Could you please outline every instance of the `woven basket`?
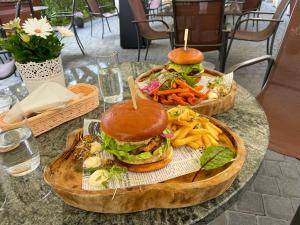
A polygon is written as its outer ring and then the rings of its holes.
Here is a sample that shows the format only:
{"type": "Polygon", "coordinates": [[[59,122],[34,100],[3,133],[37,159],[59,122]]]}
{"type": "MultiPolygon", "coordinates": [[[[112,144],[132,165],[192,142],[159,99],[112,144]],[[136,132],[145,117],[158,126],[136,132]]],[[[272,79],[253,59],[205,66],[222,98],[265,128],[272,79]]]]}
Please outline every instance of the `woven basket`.
{"type": "MultiPolygon", "coordinates": [[[[89,112],[98,107],[99,104],[98,89],[95,85],[83,84],[77,84],[68,88],[68,89],[77,94],[81,94],[81,98],[73,101],[67,104],[65,108],[59,109],[46,111],[42,113],[32,117],[27,120],[26,126],[30,127],[34,135],[37,136],[58,126],[66,122],[83,115],[89,112]]],[[[7,130],[22,126],[24,123],[23,121],[15,123],[8,124],[3,121],[6,113],[2,113],[0,116],[0,128],[3,130],[7,130]]]]}
{"type": "MultiPolygon", "coordinates": [[[[225,112],[229,110],[233,107],[237,90],[237,85],[235,81],[233,81],[231,88],[228,94],[215,100],[206,102],[200,102],[199,104],[192,106],[188,106],[191,108],[201,114],[207,115],[210,116],[218,114],[225,112]]],[[[135,79],[137,92],[138,97],[145,99],[149,99],[151,100],[153,99],[149,96],[143,93],[138,87],[138,83],[141,82],[146,79],[152,74],[161,70],[165,67],[163,66],[158,66],[140,75],[135,79]]],[[[223,76],[224,74],[215,70],[213,70],[205,68],[205,73],[207,73],[216,77],[223,76]]],[[[169,106],[165,105],[163,106],[167,109],[174,107],[175,106],[169,106]]]]}

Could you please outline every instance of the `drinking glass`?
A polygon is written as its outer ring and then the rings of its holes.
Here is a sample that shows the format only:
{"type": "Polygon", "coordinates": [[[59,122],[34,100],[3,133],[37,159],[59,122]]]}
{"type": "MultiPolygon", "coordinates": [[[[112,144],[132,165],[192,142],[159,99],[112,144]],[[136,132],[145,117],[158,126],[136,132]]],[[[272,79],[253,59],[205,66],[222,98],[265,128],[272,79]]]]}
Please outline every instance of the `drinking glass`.
{"type": "Polygon", "coordinates": [[[30,129],[26,127],[22,127],[10,130],[0,133],[0,163],[6,172],[13,176],[23,176],[35,170],[39,166],[40,162],[40,157],[38,149],[38,144],[33,135],[30,129]]]}
{"type": "Polygon", "coordinates": [[[123,100],[123,87],[122,76],[121,71],[119,67],[118,52],[111,53],[113,54],[103,56],[97,56],[97,63],[99,71],[98,78],[100,90],[100,93],[105,103],[115,103],[123,100]]]}
{"type": "Polygon", "coordinates": [[[16,103],[17,99],[16,96],[15,96],[8,90],[7,90],[3,89],[5,90],[0,90],[0,113],[6,112],[10,110],[12,106],[16,103]]]}

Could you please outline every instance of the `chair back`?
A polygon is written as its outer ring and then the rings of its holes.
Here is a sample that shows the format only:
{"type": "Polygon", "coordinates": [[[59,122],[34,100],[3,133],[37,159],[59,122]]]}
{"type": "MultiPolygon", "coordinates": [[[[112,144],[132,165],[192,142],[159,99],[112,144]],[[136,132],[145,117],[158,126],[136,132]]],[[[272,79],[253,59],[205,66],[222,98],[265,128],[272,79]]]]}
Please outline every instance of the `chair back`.
{"type": "MultiPolygon", "coordinates": [[[[276,10],[272,18],[275,19],[281,20],[290,2],[290,0],[281,0],[281,1],[276,10]]],[[[268,26],[265,28],[265,32],[267,32],[271,34],[276,30],[279,24],[278,23],[274,23],[270,22],[268,26]]]]}
{"type": "Polygon", "coordinates": [[[96,14],[101,15],[102,13],[99,7],[99,5],[97,1],[98,0],[85,0],[86,3],[88,7],[89,11],[91,14],[95,14],[96,16],[96,14]]]}
{"type": "Polygon", "coordinates": [[[263,0],[246,0],[243,4],[243,10],[241,11],[245,12],[250,11],[255,11],[259,9],[261,5],[262,1],[263,0]]]}
{"type": "Polygon", "coordinates": [[[0,18],[3,24],[6,23],[15,18],[17,13],[16,6],[18,2],[19,1],[14,1],[4,2],[0,1],[0,18]]]}
{"type": "Polygon", "coordinates": [[[264,88],[257,98],[266,112],[270,128],[270,149],[299,158],[300,159],[299,139],[300,135],[300,118],[299,114],[300,108],[300,75],[299,77],[300,66],[299,62],[300,56],[300,30],[299,26],[300,16],[300,1],[296,0],[295,3],[294,8],[291,13],[290,20],[273,67],[272,67],[268,81],[264,88]]]}
{"type": "Polygon", "coordinates": [[[224,0],[192,0],[188,1],[178,0],[173,0],[174,26],[174,35],[175,47],[179,47],[184,45],[184,34],[185,28],[189,28],[188,46],[200,49],[202,51],[208,51],[215,50],[220,48],[222,44],[222,31],[224,27],[224,0]]]}
{"type": "MultiPolygon", "coordinates": [[[[147,20],[146,14],[145,11],[144,6],[141,1],[142,0],[128,0],[128,2],[132,11],[134,19],[137,20],[147,20]]],[[[144,37],[147,36],[148,33],[152,32],[152,28],[150,27],[149,23],[138,23],[138,26],[140,34],[144,37]]]]}

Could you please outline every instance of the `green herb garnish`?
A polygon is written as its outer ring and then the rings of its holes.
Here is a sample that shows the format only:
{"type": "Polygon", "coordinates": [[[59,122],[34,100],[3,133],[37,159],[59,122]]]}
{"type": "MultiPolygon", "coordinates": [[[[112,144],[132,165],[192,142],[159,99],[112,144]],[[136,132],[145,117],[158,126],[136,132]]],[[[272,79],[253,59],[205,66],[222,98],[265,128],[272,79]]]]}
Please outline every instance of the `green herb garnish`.
{"type": "Polygon", "coordinates": [[[192,182],[193,182],[201,170],[210,170],[219,168],[223,166],[232,161],[235,157],[235,152],[228,148],[229,147],[217,146],[211,146],[207,148],[206,149],[202,155],[199,160],[201,165],[201,167],[196,173],[192,180],[192,182]]]}

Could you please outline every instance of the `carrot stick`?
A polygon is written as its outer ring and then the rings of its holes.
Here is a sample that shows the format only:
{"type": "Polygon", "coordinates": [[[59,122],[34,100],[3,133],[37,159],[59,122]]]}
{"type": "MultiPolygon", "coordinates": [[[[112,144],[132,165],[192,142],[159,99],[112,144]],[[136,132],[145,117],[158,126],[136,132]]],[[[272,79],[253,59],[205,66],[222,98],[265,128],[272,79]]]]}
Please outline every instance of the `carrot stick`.
{"type": "Polygon", "coordinates": [[[176,104],[173,100],[169,100],[161,99],[161,103],[165,105],[176,105],[176,104]]]}
{"type": "Polygon", "coordinates": [[[173,94],[171,95],[171,99],[172,99],[178,103],[178,104],[183,105],[184,105],[184,106],[188,104],[183,98],[176,95],[177,94],[173,94]]]}
{"type": "Polygon", "coordinates": [[[202,99],[207,97],[206,95],[199,92],[192,87],[190,86],[185,82],[179,79],[177,79],[176,82],[180,87],[188,88],[193,94],[201,98],[202,98],[202,99]]]}
{"type": "Polygon", "coordinates": [[[194,94],[190,92],[184,92],[182,93],[178,93],[177,95],[181,97],[192,97],[193,99],[194,95],[194,94]]]}
{"type": "Polygon", "coordinates": [[[203,85],[200,85],[194,88],[194,89],[198,91],[200,91],[203,87],[203,85]]]}
{"type": "Polygon", "coordinates": [[[159,86],[157,87],[150,92],[150,95],[154,94],[155,96],[159,90],[160,86],[159,86]]]}
{"type": "Polygon", "coordinates": [[[158,95],[154,95],[153,98],[154,101],[158,102],[159,98],[158,95]]]}
{"type": "Polygon", "coordinates": [[[178,88],[176,89],[172,89],[160,91],[157,91],[157,95],[166,95],[173,94],[181,92],[187,92],[189,91],[188,88],[182,89],[183,88],[178,88]]]}
{"type": "Polygon", "coordinates": [[[196,98],[192,98],[191,97],[187,98],[188,103],[192,105],[196,105],[198,102],[196,98]]]}

